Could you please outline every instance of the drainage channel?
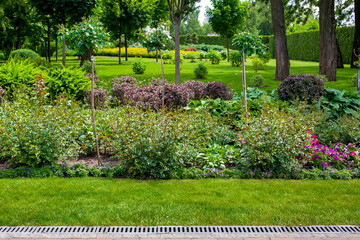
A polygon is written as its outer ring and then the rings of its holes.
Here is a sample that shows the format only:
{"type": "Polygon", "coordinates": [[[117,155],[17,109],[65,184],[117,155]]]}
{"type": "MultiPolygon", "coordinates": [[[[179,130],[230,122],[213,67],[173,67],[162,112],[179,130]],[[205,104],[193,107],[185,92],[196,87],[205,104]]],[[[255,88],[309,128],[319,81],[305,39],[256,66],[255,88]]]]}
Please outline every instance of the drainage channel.
{"type": "Polygon", "coordinates": [[[279,226],[156,226],[142,227],[122,226],[104,227],[56,226],[51,227],[43,226],[18,226],[14,227],[8,226],[4,226],[0,227],[0,236],[9,235],[14,236],[27,234],[27,236],[36,235],[49,235],[53,234],[56,235],[69,234],[73,235],[94,234],[134,234],[138,235],[147,234],[212,234],[216,233],[229,234],[268,234],[289,233],[304,234],[319,233],[338,234],[347,233],[360,234],[360,226],[349,225],[343,226],[334,226],[297,226],[293,227],[279,226]]]}

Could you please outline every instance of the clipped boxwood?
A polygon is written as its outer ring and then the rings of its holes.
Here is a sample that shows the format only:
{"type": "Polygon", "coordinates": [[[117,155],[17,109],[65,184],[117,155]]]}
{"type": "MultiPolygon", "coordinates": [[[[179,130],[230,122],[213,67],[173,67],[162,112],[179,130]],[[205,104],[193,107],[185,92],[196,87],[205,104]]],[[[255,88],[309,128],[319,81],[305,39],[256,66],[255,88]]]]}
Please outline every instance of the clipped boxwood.
{"type": "Polygon", "coordinates": [[[291,101],[296,100],[306,101],[311,102],[318,100],[324,93],[324,83],[321,79],[316,76],[312,74],[299,74],[295,75],[290,75],[279,85],[278,90],[278,95],[281,100],[291,101]]]}
{"type": "Polygon", "coordinates": [[[14,51],[13,50],[10,54],[11,59],[12,58],[25,59],[30,59],[35,60],[41,57],[40,56],[38,53],[37,53],[29,49],[19,49],[14,51]]]}

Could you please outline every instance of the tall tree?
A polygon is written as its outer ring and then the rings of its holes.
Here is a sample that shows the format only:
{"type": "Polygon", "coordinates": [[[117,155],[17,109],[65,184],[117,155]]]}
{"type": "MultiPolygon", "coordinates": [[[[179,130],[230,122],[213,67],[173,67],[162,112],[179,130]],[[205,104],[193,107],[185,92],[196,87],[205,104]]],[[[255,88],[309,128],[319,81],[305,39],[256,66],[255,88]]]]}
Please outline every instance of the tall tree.
{"type": "Polygon", "coordinates": [[[286,34],[285,21],[283,1],[281,0],[270,0],[271,4],[271,8],[272,22],[274,34],[274,43],[275,49],[276,67],[275,80],[279,81],[283,81],[289,74],[290,70],[290,63],[288,53],[286,34]]]}
{"type": "Polygon", "coordinates": [[[357,67],[354,63],[354,62],[359,59],[356,57],[356,53],[358,56],[360,53],[360,0],[354,0],[354,4],[355,20],[355,28],[353,44],[353,49],[351,60],[351,68],[355,68],[357,67]]]}
{"type": "Polygon", "coordinates": [[[320,0],[319,8],[320,20],[320,47],[319,70],[319,75],[325,75],[329,81],[336,81],[337,54],[336,37],[336,25],[334,9],[334,0],[320,0]]]}
{"type": "Polygon", "coordinates": [[[167,0],[170,15],[170,19],[173,25],[175,32],[175,83],[180,85],[180,31],[180,26],[181,22],[184,17],[195,9],[195,4],[201,0],[167,0]]]}
{"type": "Polygon", "coordinates": [[[211,0],[214,9],[207,8],[207,15],[210,23],[214,31],[227,39],[227,51],[228,63],[229,61],[229,39],[233,37],[237,30],[241,29],[245,23],[248,9],[248,2],[242,2],[239,0],[211,0]]]}
{"type": "Polygon", "coordinates": [[[184,19],[186,22],[186,28],[187,34],[194,35],[192,34],[196,34],[199,35],[201,32],[201,26],[199,20],[199,15],[200,11],[198,10],[196,10],[191,13],[184,19]]]}
{"type": "MultiPolygon", "coordinates": [[[[58,23],[63,25],[63,27],[70,27],[75,24],[81,22],[83,18],[87,18],[89,16],[93,13],[93,9],[97,6],[97,0],[54,0],[55,17],[58,23]]],[[[60,39],[63,41],[62,46],[62,50],[63,66],[66,66],[66,39],[63,34],[60,39]]]]}

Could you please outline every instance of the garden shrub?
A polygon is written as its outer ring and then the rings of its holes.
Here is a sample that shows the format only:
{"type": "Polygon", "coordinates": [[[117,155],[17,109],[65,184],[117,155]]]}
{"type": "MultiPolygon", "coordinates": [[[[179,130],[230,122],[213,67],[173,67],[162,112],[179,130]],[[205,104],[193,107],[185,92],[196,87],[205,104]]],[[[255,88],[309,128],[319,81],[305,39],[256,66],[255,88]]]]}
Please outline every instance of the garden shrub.
{"type": "MultiPolygon", "coordinates": [[[[91,80],[92,78],[92,74],[88,73],[86,73],[83,75],[91,80]]],[[[94,80],[95,82],[99,82],[100,80],[98,76],[96,75],[94,75],[94,80]]]]}
{"type": "Polygon", "coordinates": [[[142,60],[138,58],[138,59],[135,60],[132,65],[133,72],[136,74],[143,74],[145,72],[146,68],[146,63],[142,61],[142,60]]]}
{"type": "Polygon", "coordinates": [[[258,70],[264,70],[264,62],[258,57],[256,56],[252,58],[252,65],[254,69],[254,70],[256,74],[258,70]]]}
{"type": "Polygon", "coordinates": [[[189,59],[191,63],[195,63],[197,58],[198,58],[198,54],[191,53],[187,53],[189,54],[186,54],[186,59],[189,59]]]}
{"type": "Polygon", "coordinates": [[[73,97],[77,100],[83,100],[83,94],[91,88],[91,80],[87,77],[85,77],[82,69],[69,67],[67,68],[53,68],[49,69],[48,74],[49,77],[47,81],[47,86],[49,90],[51,100],[54,99],[62,93],[66,93],[68,96],[73,97]]]}
{"type": "Polygon", "coordinates": [[[29,49],[20,49],[13,51],[10,53],[10,57],[13,58],[21,59],[23,60],[28,59],[35,60],[41,57],[40,56],[40,55],[33,51],[29,49]]]}
{"type": "Polygon", "coordinates": [[[192,90],[194,94],[192,100],[200,100],[205,97],[205,89],[207,84],[203,82],[199,81],[187,81],[182,84],[182,85],[192,90]]]}
{"type": "MultiPolygon", "coordinates": [[[[91,74],[92,72],[92,63],[89,61],[85,61],[81,68],[82,68],[85,73],[91,74]]],[[[97,70],[97,68],[95,64],[94,65],[94,74],[96,74],[97,70]]]]}
{"type": "Polygon", "coordinates": [[[353,87],[357,87],[358,83],[358,74],[354,74],[356,75],[352,75],[354,76],[350,79],[348,80],[350,80],[353,87]]]}
{"type": "Polygon", "coordinates": [[[197,66],[194,70],[194,73],[197,79],[206,79],[206,75],[208,74],[208,71],[205,65],[201,64],[199,64],[198,67],[197,66]]]}
{"type": "Polygon", "coordinates": [[[178,109],[182,107],[185,107],[189,102],[189,100],[193,98],[194,92],[190,89],[183,85],[170,84],[165,86],[164,99],[164,105],[169,109],[178,109]]]}
{"type": "Polygon", "coordinates": [[[305,113],[305,106],[299,106],[291,111],[283,110],[273,106],[267,105],[262,109],[256,117],[252,115],[245,120],[246,124],[242,124],[238,126],[240,130],[238,136],[237,143],[238,147],[246,153],[243,157],[244,162],[238,164],[253,168],[259,168],[263,170],[271,170],[279,172],[289,172],[300,168],[301,162],[297,159],[303,159],[305,154],[301,150],[307,144],[309,137],[309,131],[313,132],[319,118],[319,113],[309,111],[305,113]]]}
{"type": "MultiPolygon", "coordinates": [[[[226,38],[225,38],[218,36],[217,36],[198,35],[197,34],[198,42],[197,40],[198,44],[196,45],[189,45],[197,49],[202,49],[197,46],[205,45],[203,46],[217,46],[223,48],[221,49],[215,49],[220,51],[224,49],[225,46],[226,48],[226,38]]],[[[180,35],[180,43],[181,45],[185,45],[186,41],[186,35],[180,35]]]]}
{"type": "Polygon", "coordinates": [[[163,51],[161,52],[163,61],[164,64],[170,64],[172,59],[173,59],[174,55],[172,52],[168,51],[163,51]]]}
{"type": "Polygon", "coordinates": [[[113,78],[112,81],[113,85],[118,84],[126,83],[134,85],[137,85],[138,83],[137,79],[135,77],[129,76],[124,76],[117,78],[113,78]]]}
{"type": "Polygon", "coordinates": [[[160,86],[144,85],[143,86],[135,88],[131,88],[125,92],[125,104],[132,105],[130,106],[135,106],[141,109],[146,110],[152,109],[153,110],[158,110],[162,108],[162,102],[160,97],[162,93],[162,87],[160,86]]]}
{"type": "Polygon", "coordinates": [[[151,82],[152,85],[157,86],[169,85],[170,84],[166,79],[156,78],[157,79],[152,79],[151,82]]]}
{"type": "Polygon", "coordinates": [[[281,100],[291,101],[296,100],[306,101],[311,102],[318,100],[324,93],[324,82],[312,74],[300,74],[296,75],[291,75],[286,78],[280,85],[277,89],[278,89],[278,95],[281,100]]]}
{"type": "Polygon", "coordinates": [[[222,51],[220,52],[221,56],[222,60],[228,59],[227,58],[227,52],[226,51],[222,51]]]}
{"type": "MultiPolygon", "coordinates": [[[[108,91],[104,89],[94,89],[94,107],[98,109],[99,108],[104,108],[107,100],[108,100],[108,91]]],[[[86,102],[90,107],[91,105],[91,91],[89,91],[84,94],[84,95],[86,102]]]]}
{"type": "Polygon", "coordinates": [[[120,83],[122,84],[118,84],[114,85],[112,89],[111,88],[111,93],[114,98],[117,102],[119,104],[125,104],[126,102],[125,97],[125,93],[130,90],[136,88],[136,86],[132,84],[128,83],[120,83]]]}
{"type": "Polygon", "coordinates": [[[251,79],[250,81],[252,86],[259,87],[260,87],[264,85],[264,79],[262,75],[254,75],[251,79]]]}
{"type": "Polygon", "coordinates": [[[211,50],[207,53],[207,57],[211,62],[213,64],[219,64],[221,59],[221,55],[217,52],[213,50],[211,50]]]}
{"type": "Polygon", "coordinates": [[[49,79],[47,72],[36,66],[31,61],[27,60],[22,60],[10,59],[5,63],[0,66],[0,86],[7,91],[10,97],[14,91],[24,86],[28,87],[32,87],[35,80],[35,76],[41,76],[45,79],[49,79]]]}
{"type": "Polygon", "coordinates": [[[55,163],[58,160],[65,160],[69,157],[76,157],[81,150],[80,145],[80,131],[77,131],[85,120],[83,116],[77,114],[77,110],[66,104],[65,105],[49,106],[43,105],[43,99],[34,99],[34,95],[31,100],[27,94],[15,96],[13,101],[3,103],[0,109],[0,159],[8,160],[12,166],[41,166],[55,163]]]}
{"type": "Polygon", "coordinates": [[[230,100],[233,98],[233,94],[230,91],[226,84],[219,82],[209,82],[206,87],[205,90],[205,95],[209,97],[210,98],[215,99],[219,98],[222,100],[230,100]]]}
{"type": "Polygon", "coordinates": [[[234,52],[230,53],[230,60],[233,67],[238,67],[242,65],[242,53],[237,51],[238,52],[234,52]]]}
{"type": "Polygon", "coordinates": [[[199,57],[200,61],[202,61],[202,60],[207,58],[207,52],[201,51],[200,50],[199,57]]]}

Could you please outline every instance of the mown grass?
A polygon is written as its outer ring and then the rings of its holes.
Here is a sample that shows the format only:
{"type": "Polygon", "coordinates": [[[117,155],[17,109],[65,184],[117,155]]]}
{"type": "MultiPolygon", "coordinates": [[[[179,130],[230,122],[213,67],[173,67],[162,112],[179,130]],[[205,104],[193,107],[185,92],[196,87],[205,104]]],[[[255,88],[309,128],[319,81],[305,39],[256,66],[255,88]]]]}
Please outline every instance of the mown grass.
{"type": "MultiPolygon", "coordinates": [[[[144,58],[143,60],[147,65],[147,69],[143,75],[135,75],[132,70],[132,63],[135,59],[130,57],[128,62],[123,60],[123,64],[119,66],[117,57],[103,57],[99,56],[95,58],[99,77],[103,80],[100,86],[110,90],[111,86],[110,80],[117,76],[130,75],[142,80],[147,80],[153,77],[161,77],[161,68],[160,59],[157,64],[154,59],[150,59],[144,58]]],[[[220,81],[227,84],[231,88],[238,92],[242,92],[241,77],[241,67],[232,67],[231,64],[225,61],[221,61],[219,65],[212,65],[208,60],[207,62],[198,60],[197,63],[190,63],[188,59],[182,66],[181,77],[181,82],[189,80],[194,80],[195,77],[193,72],[195,67],[200,63],[204,64],[208,69],[208,75],[204,82],[216,81],[220,81]]],[[[246,65],[247,82],[249,86],[252,76],[260,74],[265,78],[264,84],[270,87],[262,88],[262,89],[271,91],[273,89],[277,88],[280,82],[274,80],[275,76],[276,64],[275,60],[273,59],[266,65],[264,70],[260,70],[255,74],[252,66],[251,59],[248,59],[246,65]]],[[[343,90],[356,91],[356,87],[353,87],[350,79],[357,73],[357,69],[351,69],[346,64],[344,69],[337,69],[337,82],[326,82],[325,86],[343,90]]],[[[317,62],[310,62],[291,60],[291,74],[298,74],[302,73],[311,74],[318,74],[319,67],[317,62]]],[[[174,82],[175,76],[175,66],[171,64],[164,64],[165,76],[170,82],[174,82]]],[[[70,66],[79,66],[79,61],[73,57],[67,57],[67,64],[70,66]]]]}
{"type": "Polygon", "coordinates": [[[96,178],[80,178],[72,179],[51,178],[47,179],[0,179],[0,225],[299,225],[322,224],[360,224],[360,181],[356,180],[342,181],[296,181],[274,180],[225,180],[209,179],[205,180],[159,181],[149,181],[127,180],[96,178]]]}

